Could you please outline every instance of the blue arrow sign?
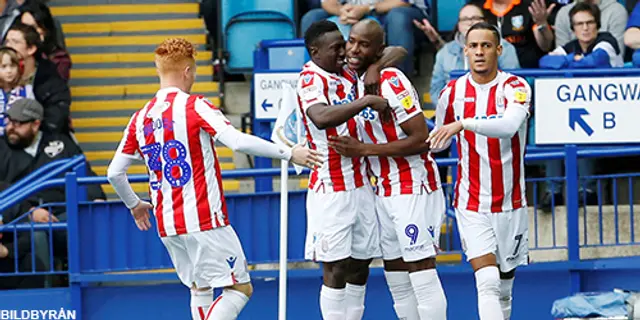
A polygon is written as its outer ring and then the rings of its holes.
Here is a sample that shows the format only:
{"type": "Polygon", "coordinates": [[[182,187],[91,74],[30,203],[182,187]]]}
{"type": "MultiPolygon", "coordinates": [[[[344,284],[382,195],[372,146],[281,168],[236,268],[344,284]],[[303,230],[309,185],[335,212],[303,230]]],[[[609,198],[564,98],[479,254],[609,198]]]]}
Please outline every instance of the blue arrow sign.
{"type": "Polygon", "coordinates": [[[569,110],[569,124],[570,128],[574,131],[576,130],[575,127],[577,123],[585,132],[588,136],[592,135],[594,131],[582,117],[584,115],[589,115],[589,113],[586,109],[582,108],[574,108],[569,110]]]}
{"type": "Polygon", "coordinates": [[[264,99],[264,100],[261,105],[261,106],[266,113],[267,109],[272,107],[274,105],[272,104],[267,102],[267,99],[264,99]]]}

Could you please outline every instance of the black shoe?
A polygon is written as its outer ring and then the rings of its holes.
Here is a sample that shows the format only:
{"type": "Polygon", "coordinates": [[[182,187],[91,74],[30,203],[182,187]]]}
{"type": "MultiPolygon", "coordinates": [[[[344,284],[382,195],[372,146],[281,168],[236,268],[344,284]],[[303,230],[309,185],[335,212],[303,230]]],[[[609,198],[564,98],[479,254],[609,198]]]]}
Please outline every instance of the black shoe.
{"type": "Polygon", "coordinates": [[[552,208],[552,204],[555,206],[561,206],[565,203],[563,195],[560,193],[555,193],[547,192],[543,197],[539,207],[542,211],[549,212],[550,212],[552,208]]]}

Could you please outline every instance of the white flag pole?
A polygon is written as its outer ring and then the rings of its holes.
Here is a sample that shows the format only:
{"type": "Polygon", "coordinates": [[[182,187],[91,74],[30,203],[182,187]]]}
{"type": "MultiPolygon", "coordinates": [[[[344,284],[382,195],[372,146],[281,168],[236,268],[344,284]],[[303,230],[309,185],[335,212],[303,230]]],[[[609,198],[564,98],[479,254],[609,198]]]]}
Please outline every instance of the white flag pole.
{"type": "Polygon", "coordinates": [[[287,268],[288,246],[288,166],[288,161],[281,160],[281,178],[280,182],[281,186],[280,188],[281,192],[280,203],[280,249],[279,272],[279,302],[278,307],[279,313],[278,320],[286,320],[287,294],[287,268]]]}

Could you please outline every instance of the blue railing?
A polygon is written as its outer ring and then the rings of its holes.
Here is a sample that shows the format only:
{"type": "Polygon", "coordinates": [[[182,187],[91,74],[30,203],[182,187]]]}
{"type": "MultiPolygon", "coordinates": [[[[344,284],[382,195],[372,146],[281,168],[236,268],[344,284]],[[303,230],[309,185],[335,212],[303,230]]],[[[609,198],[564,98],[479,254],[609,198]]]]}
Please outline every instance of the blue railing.
{"type": "MultiPolygon", "coordinates": [[[[580,150],[577,146],[567,146],[557,151],[532,153],[525,156],[525,160],[528,165],[545,160],[564,160],[566,174],[562,177],[527,179],[530,203],[530,245],[533,261],[548,261],[567,260],[576,262],[594,256],[588,250],[595,247],[599,248],[640,244],[634,234],[640,222],[633,212],[633,183],[640,174],[621,174],[578,177],[577,158],[582,157],[616,157],[640,155],[640,147],[593,149],[580,150]],[[614,191],[611,197],[612,206],[607,206],[602,195],[597,206],[580,206],[579,184],[588,179],[595,179],[601,184],[610,183],[614,191]],[[566,191],[565,206],[553,206],[548,213],[539,209],[539,183],[551,181],[564,181],[566,191]],[[625,180],[630,190],[621,190],[619,180],[625,180]],[[586,250],[581,258],[580,248],[586,250]],[[623,193],[627,199],[618,199],[623,193]]],[[[76,166],[74,171],[66,174],[65,178],[59,178],[36,184],[29,183],[0,204],[0,209],[3,210],[46,188],[64,186],[67,193],[66,211],[69,220],[65,223],[36,224],[32,223],[22,224],[14,223],[0,227],[0,232],[12,232],[15,238],[19,232],[54,231],[67,229],[69,250],[69,273],[72,284],[113,279],[148,279],[148,277],[131,277],[109,274],[113,272],[167,268],[171,268],[171,263],[155,231],[149,232],[138,231],[126,208],[119,202],[87,202],[79,199],[81,188],[89,184],[103,184],[108,182],[105,177],[79,177],[80,167],[76,166]]],[[[278,258],[279,192],[260,192],[253,194],[236,194],[227,196],[231,222],[243,243],[248,261],[253,264],[276,262],[278,258]]],[[[289,248],[288,261],[303,261],[305,218],[305,191],[292,191],[290,195],[289,248]]],[[[448,253],[459,253],[460,247],[453,211],[449,208],[442,244],[448,253]]],[[[225,170],[222,178],[266,177],[279,175],[279,169],[225,170]]],[[[30,270],[18,271],[7,275],[23,275],[65,273],[65,270],[55,270],[51,267],[41,273],[34,267],[30,270]]],[[[440,167],[456,166],[457,159],[436,159],[440,167]]],[[[451,203],[454,187],[450,184],[444,183],[447,199],[451,203]]],[[[147,182],[147,176],[136,175],[130,177],[131,182],[147,182]]],[[[614,252],[604,254],[612,256],[618,254],[614,252]]]]}

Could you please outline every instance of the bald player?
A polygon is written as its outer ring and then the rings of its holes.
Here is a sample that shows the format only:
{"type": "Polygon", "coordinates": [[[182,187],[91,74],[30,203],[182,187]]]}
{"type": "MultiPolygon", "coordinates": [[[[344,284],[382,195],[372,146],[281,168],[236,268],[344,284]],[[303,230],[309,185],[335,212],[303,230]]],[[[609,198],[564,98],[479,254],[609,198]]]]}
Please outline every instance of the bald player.
{"type": "MultiPolygon", "coordinates": [[[[437,166],[429,153],[429,145],[424,142],[429,134],[417,94],[412,84],[402,72],[395,68],[385,68],[380,73],[380,95],[387,100],[392,112],[392,121],[382,121],[376,111],[367,108],[356,117],[359,127],[363,132],[363,143],[348,136],[330,137],[330,145],[343,155],[351,157],[367,157],[370,172],[376,180],[375,208],[381,229],[380,243],[384,262],[385,276],[394,301],[394,307],[399,318],[409,320],[446,320],[446,298],[435,268],[439,233],[445,210],[445,200],[440,184],[437,166]]],[[[360,77],[364,77],[370,65],[377,62],[384,48],[384,33],[382,27],[374,20],[362,20],[353,26],[346,45],[348,66],[357,72],[360,77]]],[[[349,275],[359,275],[356,271],[349,275]]],[[[349,283],[357,280],[348,279],[349,283]]],[[[365,91],[361,84],[360,90],[365,91]]]]}
{"type": "Polygon", "coordinates": [[[133,115],[127,127],[107,174],[109,181],[132,214],[139,229],[145,231],[150,229],[149,210],[154,210],[159,236],[168,251],[179,277],[183,284],[191,289],[191,312],[194,320],[235,320],[248,301],[253,291],[244,254],[239,240],[229,221],[223,190],[219,164],[215,151],[214,142],[219,141],[233,150],[264,157],[287,160],[306,166],[318,166],[322,164],[317,152],[299,146],[289,149],[240,132],[233,127],[220,110],[203,97],[189,94],[196,77],[195,47],[183,38],[166,39],[155,51],[155,62],[160,79],[160,90],[144,107],[133,115]],[[152,204],[140,200],[131,188],[126,175],[127,169],[134,160],[144,160],[148,168],[152,204]],[[213,301],[213,288],[223,288],[222,294],[213,301]]]}

